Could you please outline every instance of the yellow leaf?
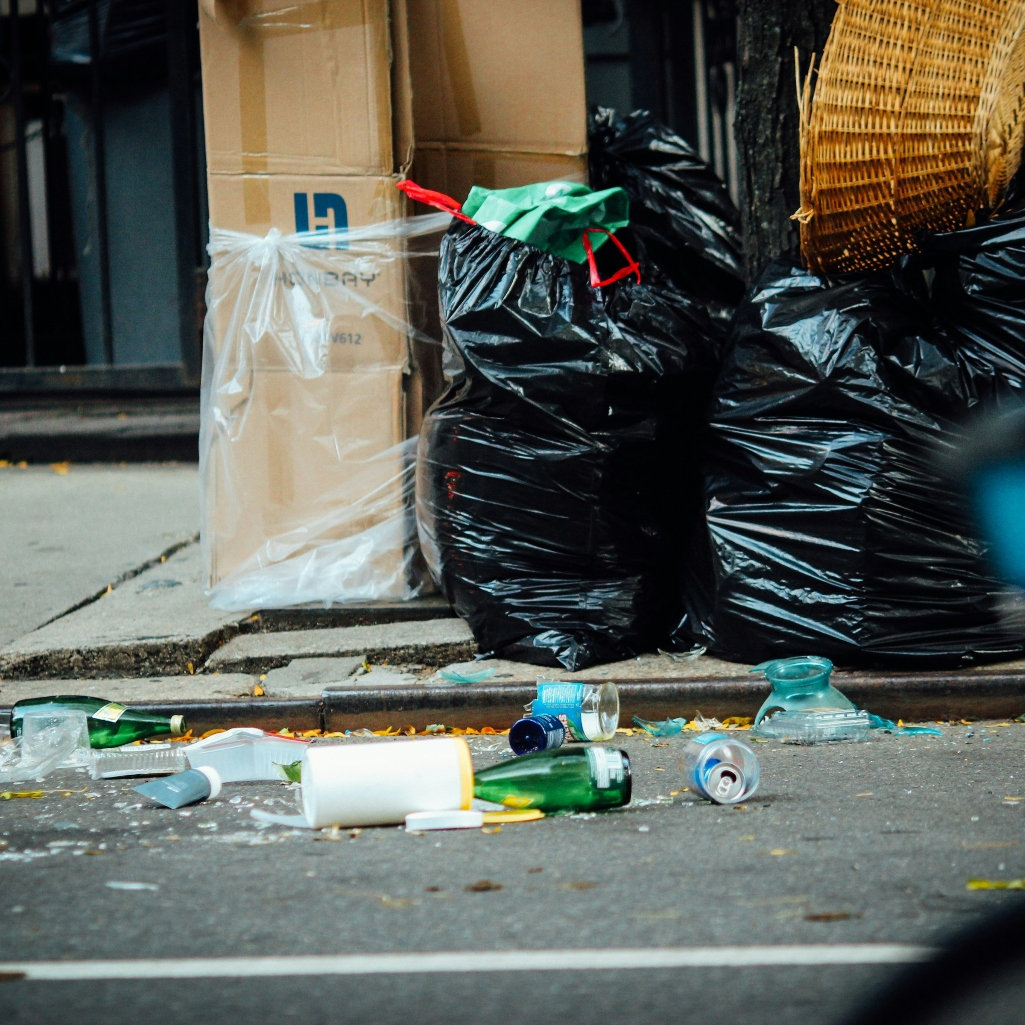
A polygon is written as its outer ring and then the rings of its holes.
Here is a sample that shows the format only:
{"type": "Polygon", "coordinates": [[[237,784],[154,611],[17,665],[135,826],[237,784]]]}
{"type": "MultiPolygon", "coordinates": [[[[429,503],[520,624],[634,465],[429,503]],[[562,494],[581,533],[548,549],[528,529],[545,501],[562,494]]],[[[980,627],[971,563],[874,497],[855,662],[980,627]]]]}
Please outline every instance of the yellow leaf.
{"type": "Polygon", "coordinates": [[[768,850],[769,855],[776,857],[789,855],[798,853],[795,850],[782,848],[768,850]]]}
{"type": "Polygon", "coordinates": [[[66,475],[69,471],[71,463],[66,461],[51,464],[51,468],[53,472],[59,475],[66,475]]]}
{"type": "Polygon", "coordinates": [[[1001,880],[977,879],[969,879],[966,884],[966,889],[970,891],[979,890],[1021,890],[1025,889],[1025,879],[1001,880]]]}
{"type": "Polygon", "coordinates": [[[256,683],[253,688],[253,696],[264,696],[266,692],[263,687],[256,683]]]}

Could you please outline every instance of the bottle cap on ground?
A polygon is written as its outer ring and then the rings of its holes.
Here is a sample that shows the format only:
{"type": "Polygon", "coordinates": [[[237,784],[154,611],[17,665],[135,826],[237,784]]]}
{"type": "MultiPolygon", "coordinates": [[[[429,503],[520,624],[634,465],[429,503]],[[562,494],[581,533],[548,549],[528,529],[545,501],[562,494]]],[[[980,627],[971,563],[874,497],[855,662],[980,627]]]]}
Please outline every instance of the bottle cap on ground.
{"type": "Polygon", "coordinates": [[[170,724],[171,734],[175,736],[180,736],[184,734],[186,729],[185,717],[181,714],[170,716],[170,724]]]}
{"type": "Polygon", "coordinates": [[[477,828],[481,827],[484,822],[484,812],[472,810],[449,810],[447,811],[425,811],[409,813],[405,818],[405,825],[407,830],[431,830],[477,828]]]}
{"type": "Polygon", "coordinates": [[[222,780],[217,770],[210,766],[197,766],[194,771],[197,771],[206,776],[210,783],[210,790],[209,799],[217,798],[222,789],[222,780]]]}

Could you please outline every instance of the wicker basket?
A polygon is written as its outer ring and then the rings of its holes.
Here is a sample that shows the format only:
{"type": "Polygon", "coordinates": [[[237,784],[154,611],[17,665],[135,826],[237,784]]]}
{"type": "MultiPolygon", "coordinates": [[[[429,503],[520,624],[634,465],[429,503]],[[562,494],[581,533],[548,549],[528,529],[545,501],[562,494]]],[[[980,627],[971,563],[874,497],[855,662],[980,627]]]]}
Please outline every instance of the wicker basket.
{"type": "Polygon", "coordinates": [[[808,266],[815,271],[848,272],[881,268],[912,248],[917,231],[948,230],[968,224],[982,207],[996,205],[1021,161],[1025,122],[1025,0],[845,0],[836,13],[812,95],[814,59],[799,93],[801,116],[801,208],[794,216],[801,224],[801,248],[808,266]]]}

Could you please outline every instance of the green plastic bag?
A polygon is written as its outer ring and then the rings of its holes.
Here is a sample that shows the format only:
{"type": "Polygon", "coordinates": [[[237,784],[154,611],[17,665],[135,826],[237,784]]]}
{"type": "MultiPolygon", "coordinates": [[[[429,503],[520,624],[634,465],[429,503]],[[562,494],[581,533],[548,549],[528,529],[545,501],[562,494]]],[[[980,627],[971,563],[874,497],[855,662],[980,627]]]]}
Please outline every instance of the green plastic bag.
{"type": "MultiPolygon", "coordinates": [[[[474,186],[462,206],[462,212],[483,226],[499,234],[525,242],[545,251],[578,263],[584,263],[587,256],[580,237],[587,228],[598,228],[613,232],[629,223],[627,193],[620,187],[595,192],[583,184],[555,181],[501,190],[491,190],[474,186]]],[[[607,239],[607,235],[596,233],[590,236],[591,248],[596,251],[607,239]]]]}

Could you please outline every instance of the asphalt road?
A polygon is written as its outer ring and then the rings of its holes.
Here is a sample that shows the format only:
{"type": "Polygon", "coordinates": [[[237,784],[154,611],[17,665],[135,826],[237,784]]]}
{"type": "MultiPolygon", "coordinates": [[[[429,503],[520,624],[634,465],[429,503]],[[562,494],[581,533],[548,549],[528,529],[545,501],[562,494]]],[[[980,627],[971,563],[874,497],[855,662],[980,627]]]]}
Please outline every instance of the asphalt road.
{"type": "MultiPolygon", "coordinates": [[[[1025,798],[1025,725],[944,727],[944,738],[882,737],[865,744],[807,748],[761,744],[762,788],[744,807],[726,809],[670,793],[682,785],[677,764],[682,741],[620,738],[635,766],[635,803],[627,810],[591,817],[554,817],[493,832],[469,831],[411,835],[396,827],[367,829],[331,842],[323,834],[256,826],[250,808],[290,811],[296,795],[283,784],[230,784],[218,800],[175,813],[138,800],[127,781],[92,781],[74,774],[46,780],[44,797],[0,801],[0,962],[336,955],[444,951],[560,951],[592,948],[658,950],[737,946],[888,944],[935,945],[987,913],[1023,899],[1017,891],[966,891],[968,878],[1016,879],[1025,875],[1023,821],[1025,798]],[[80,792],[66,796],[52,792],[58,785],[80,792]],[[467,890],[486,879],[495,887],[467,890]]],[[[46,982],[19,980],[0,982],[0,1021],[9,1022],[137,1023],[278,1022],[630,1022],[828,1023],[841,1021],[876,986],[903,969],[896,964],[734,966],[730,955],[722,967],[448,972],[46,982]]],[[[477,764],[497,759],[505,740],[474,739],[477,764]]]]}

